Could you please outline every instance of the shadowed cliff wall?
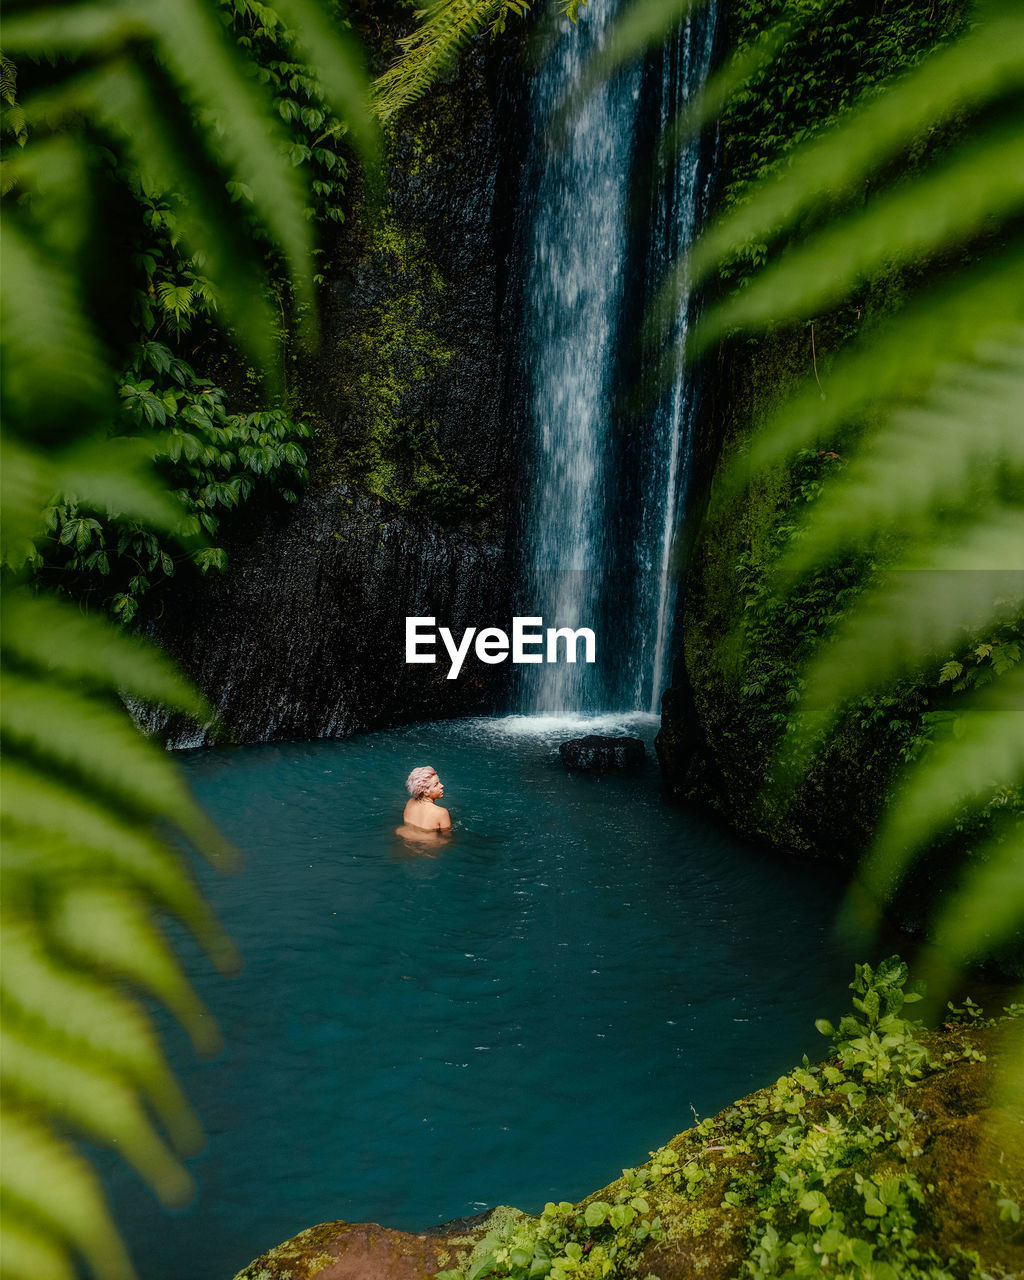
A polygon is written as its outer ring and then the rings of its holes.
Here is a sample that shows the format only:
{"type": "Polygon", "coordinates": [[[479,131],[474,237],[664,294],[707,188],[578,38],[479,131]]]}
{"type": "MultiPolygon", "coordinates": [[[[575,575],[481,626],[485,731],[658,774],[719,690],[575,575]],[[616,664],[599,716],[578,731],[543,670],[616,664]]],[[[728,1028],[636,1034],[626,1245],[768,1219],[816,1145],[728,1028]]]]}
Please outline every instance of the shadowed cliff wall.
{"type": "MultiPolygon", "coordinates": [[[[289,411],[311,425],[309,486],[297,507],[264,499],[237,513],[223,536],[229,565],[225,574],[169,582],[148,601],[139,626],[167,647],[215,705],[231,738],[242,743],[340,736],[381,725],[494,710],[509,679],[506,665],[464,671],[457,681],[443,679],[448,665],[404,666],[405,615],[429,615],[457,632],[469,625],[506,624],[510,614],[509,523],[518,471],[502,408],[506,356],[501,321],[521,147],[514,111],[519,74],[515,42],[497,46],[478,41],[444,83],[396,118],[385,134],[384,186],[370,193],[354,178],[347,221],[325,242],[320,262],[320,336],[315,352],[294,348],[288,354],[289,411]]],[[[396,38],[412,27],[408,10],[361,21],[379,70],[394,56],[396,38]]],[[[145,726],[170,746],[210,742],[210,733],[152,716],[145,726]]]]}

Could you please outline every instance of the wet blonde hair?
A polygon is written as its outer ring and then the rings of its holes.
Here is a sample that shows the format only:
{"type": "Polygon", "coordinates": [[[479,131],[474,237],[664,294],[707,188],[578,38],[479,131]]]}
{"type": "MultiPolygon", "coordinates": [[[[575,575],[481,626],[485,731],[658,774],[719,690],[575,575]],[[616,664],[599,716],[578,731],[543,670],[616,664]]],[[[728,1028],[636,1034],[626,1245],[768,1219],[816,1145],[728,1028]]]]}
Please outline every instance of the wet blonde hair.
{"type": "Polygon", "coordinates": [[[407,790],[413,798],[421,798],[426,791],[430,789],[431,781],[436,775],[436,771],[433,767],[423,766],[413,769],[408,776],[406,783],[407,790]]]}

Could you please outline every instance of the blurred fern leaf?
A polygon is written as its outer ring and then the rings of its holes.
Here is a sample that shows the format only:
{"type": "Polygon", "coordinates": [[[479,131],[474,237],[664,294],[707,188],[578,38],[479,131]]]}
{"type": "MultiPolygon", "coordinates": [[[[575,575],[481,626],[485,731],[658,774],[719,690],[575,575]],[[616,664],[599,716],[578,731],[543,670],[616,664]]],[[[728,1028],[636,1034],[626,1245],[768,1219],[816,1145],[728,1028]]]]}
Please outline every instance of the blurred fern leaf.
{"type": "MultiPolygon", "coordinates": [[[[1024,85],[1024,14],[1018,4],[990,0],[977,6],[963,34],[806,141],[791,145],[775,174],[756,181],[713,223],[663,283],[662,315],[687,292],[741,259],[750,243],[763,245],[768,261],[708,308],[690,332],[686,357],[693,358],[729,336],[793,322],[808,324],[842,306],[851,314],[871,285],[897,272],[907,300],[883,322],[867,322],[826,368],[785,397],[717,481],[710,506],[719,513],[749,484],[802,449],[816,445],[843,461],[792,531],[771,577],[775,596],[784,599],[805,577],[839,561],[867,566],[853,604],[837,605],[835,625],[805,665],[802,700],[775,773],[784,793],[792,789],[841,719],[868,696],[907,678],[923,682],[952,654],[1002,629],[1012,635],[1024,616],[1024,459],[1018,413],[1024,398],[1024,260],[1020,230],[1024,204],[1024,158],[1019,121],[1024,85]]],[[[890,895],[912,863],[955,822],[984,824],[999,796],[1016,795],[1024,782],[1024,729],[1018,676],[992,668],[982,695],[961,701],[956,733],[926,743],[893,791],[863,875],[874,890],[890,895]]],[[[994,837],[976,848],[959,894],[941,905],[935,935],[956,962],[977,959],[1024,927],[1019,840],[994,837]]],[[[673,368],[684,353],[674,351],[665,360],[673,368]]]]}
{"type": "MultiPolygon", "coordinates": [[[[181,920],[223,972],[237,965],[236,952],[202,896],[176,842],[184,840],[221,867],[233,866],[238,856],[197,805],[169,755],[142,738],[125,705],[157,704],[209,722],[213,711],[161,653],[82,608],[31,589],[26,576],[59,502],[82,512],[66,536],[79,538],[91,511],[126,518],[178,539],[195,558],[211,552],[154,465],[167,455],[166,440],[109,435],[117,418],[115,349],[128,319],[113,314],[123,262],[90,260],[99,237],[93,214],[110,190],[112,160],[119,180],[160,198],[174,229],[204,261],[202,296],[266,370],[278,362],[280,320],[268,303],[267,251],[280,254],[294,299],[310,300],[312,242],[303,173],[294,165],[272,101],[227,34],[216,0],[150,0],[132,5],[97,3],[9,6],[5,16],[2,97],[17,109],[16,150],[6,166],[3,253],[3,587],[0,831],[3,841],[3,1047],[3,1275],[60,1280],[87,1271],[103,1280],[132,1280],[134,1274],[94,1172],[72,1144],[77,1136],[118,1150],[167,1204],[182,1204],[192,1187],[180,1158],[198,1149],[202,1132],[165,1059],[144,998],[160,999],[187,1029],[198,1052],[216,1051],[220,1036],[160,928],[166,914],[181,920]],[[37,86],[22,103],[11,58],[34,71],[20,82],[37,86]],[[233,202],[228,185],[251,192],[251,201],[233,202]]],[[[281,11],[293,23],[332,102],[346,114],[351,141],[369,162],[376,142],[367,86],[356,44],[314,0],[282,0],[281,11]]]]}
{"type": "Polygon", "coordinates": [[[1024,775],[1024,676],[1012,671],[1000,684],[995,709],[988,688],[966,699],[950,730],[936,741],[919,765],[909,772],[897,804],[884,816],[860,871],[865,884],[879,896],[885,896],[900,879],[909,864],[965,809],[979,809],[996,793],[1009,791],[1024,775]]]}

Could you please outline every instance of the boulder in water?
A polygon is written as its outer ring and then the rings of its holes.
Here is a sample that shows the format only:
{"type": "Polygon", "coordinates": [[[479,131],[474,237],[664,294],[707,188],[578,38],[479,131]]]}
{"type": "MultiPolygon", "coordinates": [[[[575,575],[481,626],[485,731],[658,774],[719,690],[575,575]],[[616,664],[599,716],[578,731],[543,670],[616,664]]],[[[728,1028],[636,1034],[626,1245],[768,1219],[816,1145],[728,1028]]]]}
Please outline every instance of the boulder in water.
{"type": "Polygon", "coordinates": [[[612,737],[597,735],[588,735],[584,737],[566,741],[559,745],[560,758],[567,769],[592,773],[623,772],[637,768],[643,764],[645,757],[645,745],[640,739],[626,736],[612,737]]]}

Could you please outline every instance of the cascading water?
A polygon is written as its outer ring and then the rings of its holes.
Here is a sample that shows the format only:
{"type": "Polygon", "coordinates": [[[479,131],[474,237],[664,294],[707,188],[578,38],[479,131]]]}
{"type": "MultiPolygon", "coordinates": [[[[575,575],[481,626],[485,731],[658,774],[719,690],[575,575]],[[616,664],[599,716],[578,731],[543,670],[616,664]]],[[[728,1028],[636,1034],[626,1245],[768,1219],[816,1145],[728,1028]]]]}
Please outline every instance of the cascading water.
{"type": "MultiPolygon", "coordinates": [[[[566,130],[553,130],[550,123],[588,60],[603,43],[615,15],[616,0],[590,0],[575,30],[567,24],[530,88],[531,149],[520,221],[522,324],[519,346],[519,411],[526,416],[521,437],[533,441],[529,491],[523,514],[524,574],[523,612],[543,616],[546,626],[590,627],[598,634],[598,662],[520,667],[519,708],[533,714],[656,711],[665,681],[676,600],[672,548],[686,487],[696,392],[684,375],[634,413],[618,407],[621,392],[648,383],[656,352],[640,341],[641,321],[669,267],[687,247],[700,220],[707,184],[698,140],[665,159],[658,152],[668,124],[707,78],[714,36],[714,5],[687,19],[659,54],[603,83],[570,118],[566,130]]],[[[660,328],[674,341],[684,338],[690,307],[686,298],[660,328]]]]}

